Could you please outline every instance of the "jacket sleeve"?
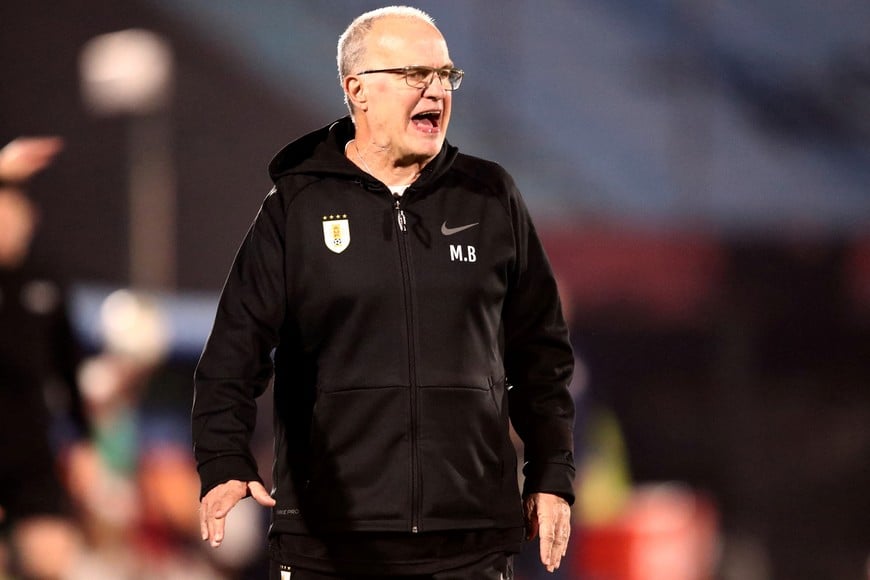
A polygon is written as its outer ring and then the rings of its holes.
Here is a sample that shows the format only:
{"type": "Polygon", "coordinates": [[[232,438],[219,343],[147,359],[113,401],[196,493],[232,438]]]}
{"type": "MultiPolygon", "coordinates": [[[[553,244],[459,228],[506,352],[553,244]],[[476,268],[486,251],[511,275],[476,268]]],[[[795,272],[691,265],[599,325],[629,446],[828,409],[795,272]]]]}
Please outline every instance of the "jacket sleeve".
{"type": "Polygon", "coordinates": [[[234,479],[244,481],[261,481],[250,447],[250,442],[256,420],[256,398],[266,390],[273,373],[272,352],[276,346],[285,311],[284,254],[284,213],[279,196],[274,188],[267,197],[239,249],[222,291],[213,327],[195,372],[194,381],[195,390],[192,412],[192,434],[194,453],[201,482],[201,497],[216,485],[234,479]]]}
{"type": "Polygon", "coordinates": [[[574,358],[553,272],[519,192],[511,184],[510,207],[516,255],[504,311],[505,365],[509,389],[509,405],[512,424],[524,444],[524,496],[537,492],[554,493],[573,503],[574,499],[573,431],[574,405],[568,389],[574,367],[574,358]]]}

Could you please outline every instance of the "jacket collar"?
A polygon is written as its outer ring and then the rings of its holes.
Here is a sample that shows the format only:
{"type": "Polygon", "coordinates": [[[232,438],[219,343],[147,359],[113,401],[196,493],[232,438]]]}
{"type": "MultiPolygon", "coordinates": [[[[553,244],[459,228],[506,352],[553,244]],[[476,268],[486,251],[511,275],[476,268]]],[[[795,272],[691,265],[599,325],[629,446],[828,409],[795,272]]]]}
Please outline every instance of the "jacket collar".
{"type": "MultiPolygon", "coordinates": [[[[380,182],[367,174],[345,157],[344,150],[347,143],[354,137],[355,128],[350,117],[346,116],[329,125],[308,134],[292,142],[279,151],[269,164],[269,173],[274,182],[288,174],[329,175],[359,181],[372,186],[381,186],[380,182]]],[[[441,151],[424,169],[414,184],[415,189],[422,187],[443,175],[451,166],[459,150],[445,141],[441,151]]]]}

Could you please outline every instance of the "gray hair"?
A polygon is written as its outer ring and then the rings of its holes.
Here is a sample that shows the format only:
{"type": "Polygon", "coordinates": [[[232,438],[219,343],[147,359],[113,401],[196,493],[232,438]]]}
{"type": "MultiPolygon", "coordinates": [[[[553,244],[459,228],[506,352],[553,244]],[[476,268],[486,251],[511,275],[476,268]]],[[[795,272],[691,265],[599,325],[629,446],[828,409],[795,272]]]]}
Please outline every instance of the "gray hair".
{"type": "MultiPolygon", "coordinates": [[[[434,19],[427,13],[417,8],[408,6],[389,6],[367,12],[355,18],[339,38],[337,46],[337,61],[339,82],[342,86],[345,77],[354,73],[360,65],[365,55],[365,40],[375,21],[388,17],[411,18],[418,19],[434,26],[434,19]]],[[[353,113],[353,109],[346,94],[344,100],[350,112],[353,113]]]]}

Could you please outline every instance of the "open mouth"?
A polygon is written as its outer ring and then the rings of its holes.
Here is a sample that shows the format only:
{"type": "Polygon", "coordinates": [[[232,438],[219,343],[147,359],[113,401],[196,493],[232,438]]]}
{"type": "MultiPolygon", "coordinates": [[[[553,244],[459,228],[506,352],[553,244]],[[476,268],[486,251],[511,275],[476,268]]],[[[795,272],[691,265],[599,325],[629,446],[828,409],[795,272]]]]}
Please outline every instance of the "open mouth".
{"type": "Polygon", "coordinates": [[[426,133],[434,133],[438,131],[440,126],[441,112],[442,111],[435,110],[431,111],[425,111],[412,116],[412,122],[417,129],[426,133]]]}

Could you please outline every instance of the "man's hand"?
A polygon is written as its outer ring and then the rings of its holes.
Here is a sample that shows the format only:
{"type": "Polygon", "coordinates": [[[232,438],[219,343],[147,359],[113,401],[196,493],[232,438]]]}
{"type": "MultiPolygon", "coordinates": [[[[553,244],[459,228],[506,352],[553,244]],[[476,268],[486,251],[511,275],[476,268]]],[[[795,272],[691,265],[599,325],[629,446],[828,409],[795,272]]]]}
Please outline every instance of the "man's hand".
{"type": "Polygon", "coordinates": [[[219,547],[224,537],[224,532],[226,516],[233,507],[250,492],[251,496],[261,505],[265,507],[273,507],[276,502],[269,494],[262,484],[256,481],[246,482],[235,480],[230,480],[211,489],[201,500],[200,517],[201,536],[204,541],[209,540],[213,548],[219,547]]]}
{"type": "Polygon", "coordinates": [[[550,573],[559,568],[562,557],[566,554],[571,527],[571,512],[567,501],[556,495],[545,493],[535,493],[530,495],[525,499],[524,506],[528,539],[533,539],[536,535],[540,535],[540,559],[550,573]]]}
{"type": "Polygon", "coordinates": [[[63,140],[58,137],[19,137],[0,149],[0,181],[15,182],[23,182],[29,180],[32,176],[46,167],[63,147],[63,140]]]}

